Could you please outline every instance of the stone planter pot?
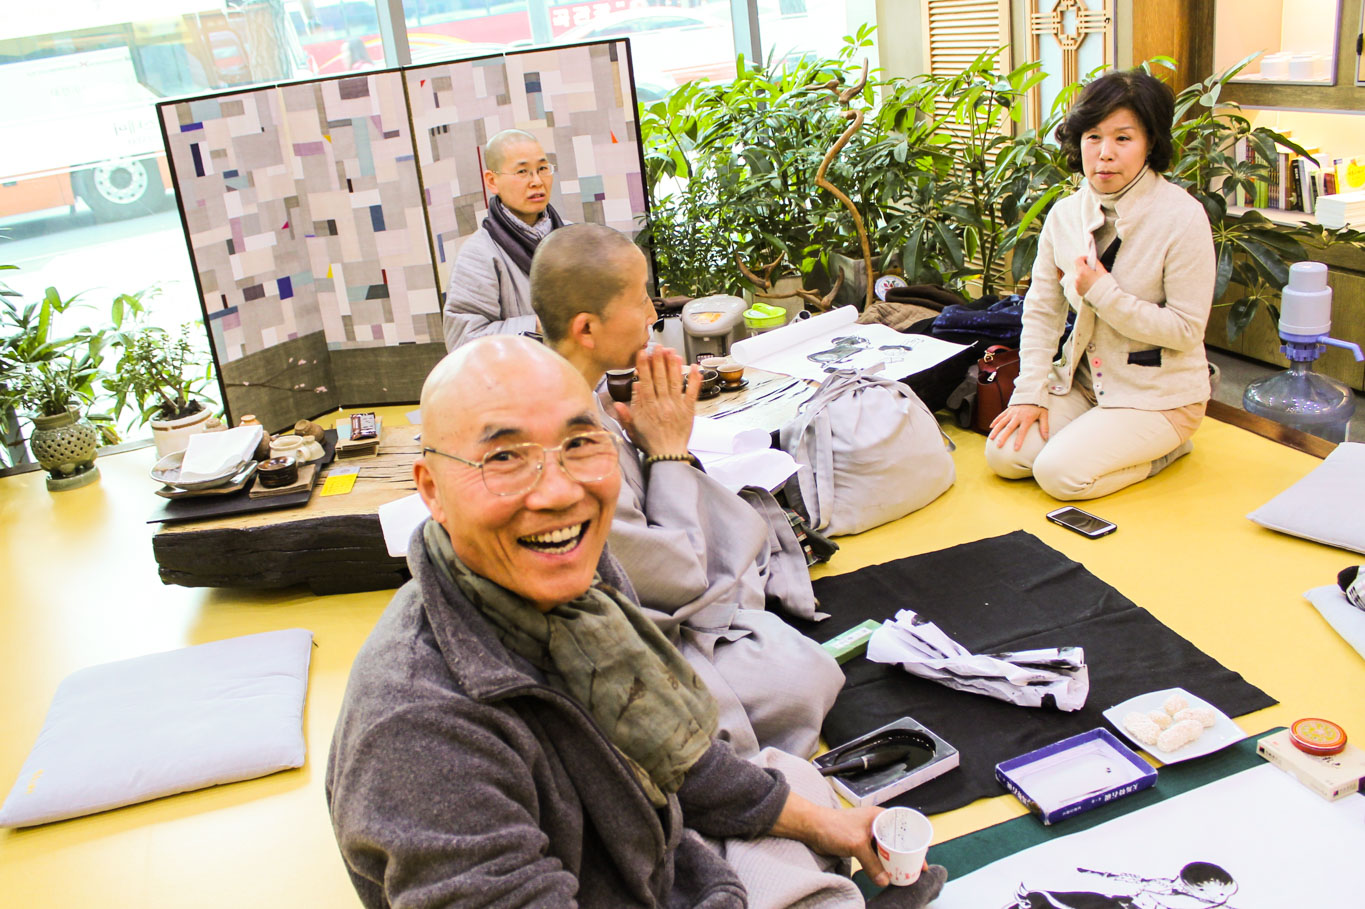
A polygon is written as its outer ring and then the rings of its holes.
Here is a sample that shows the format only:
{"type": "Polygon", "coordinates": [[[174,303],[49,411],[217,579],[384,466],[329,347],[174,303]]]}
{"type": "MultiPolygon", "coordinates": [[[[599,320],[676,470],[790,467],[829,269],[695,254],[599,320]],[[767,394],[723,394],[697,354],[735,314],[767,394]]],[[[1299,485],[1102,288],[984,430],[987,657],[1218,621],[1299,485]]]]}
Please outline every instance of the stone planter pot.
{"type": "Polygon", "coordinates": [[[92,426],[78,420],[78,412],[73,407],[63,414],[33,417],[34,428],[29,441],[30,448],[41,467],[48,471],[47,486],[51,492],[77,488],[93,482],[99,478],[99,470],[94,464],[98,439],[98,434],[92,426]]]}
{"type": "Polygon", "coordinates": [[[183,451],[187,448],[190,436],[206,430],[208,421],[213,417],[210,409],[201,405],[201,409],[193,414],[175,420],[163,421],[154,419],[150,423],[153,433],[153,438],[159,459],[175,452],[183,451]]]}

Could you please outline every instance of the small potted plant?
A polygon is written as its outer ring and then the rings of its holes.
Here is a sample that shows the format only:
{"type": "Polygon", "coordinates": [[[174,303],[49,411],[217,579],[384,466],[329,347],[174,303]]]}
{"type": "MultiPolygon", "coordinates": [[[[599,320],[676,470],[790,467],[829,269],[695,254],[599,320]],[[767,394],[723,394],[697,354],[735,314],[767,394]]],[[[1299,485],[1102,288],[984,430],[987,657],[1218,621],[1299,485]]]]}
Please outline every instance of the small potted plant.
{"type": "Polygon", "coordinates": [[[116,300],[113,315],[115,333],[111,343],[122,352],[112,372],[104,378],[104,387],[115,398],[114,411],[120,414],[129,403],[137,409],[140,423],[150,422],[159,458],[186,449],[190,435],[206,430],[213,413],[198,397],[212,379],[211,369],[205,369],[206,357],[191,342],[192,324],[183,324],[176,333],[134,319],[130,328],[123,329],[124,309],[130,305],[135,318],[144,312],[138,297],[126,295],[116,300]]]}
{"type": "Polygon", "coordinates": [[[71,337],[55,339],[49,337],[53,313],[62,313],[73,300],[64,300],[50,287],[42,300],[22,306],[10,299],[18,295],[6,287],[0,294],[3,299],[0,317],[5,336],[0,339],[0,409],[27,415],[34,425],[28,445],[39,465],[48,471],[47,487],[54,491],[76,488],[95,481],[100,474],[94,462],[101,433],[81,418],[82,412],[95,398],[94,386],[103,359],[104,333],[84,329],[71,337]]]}

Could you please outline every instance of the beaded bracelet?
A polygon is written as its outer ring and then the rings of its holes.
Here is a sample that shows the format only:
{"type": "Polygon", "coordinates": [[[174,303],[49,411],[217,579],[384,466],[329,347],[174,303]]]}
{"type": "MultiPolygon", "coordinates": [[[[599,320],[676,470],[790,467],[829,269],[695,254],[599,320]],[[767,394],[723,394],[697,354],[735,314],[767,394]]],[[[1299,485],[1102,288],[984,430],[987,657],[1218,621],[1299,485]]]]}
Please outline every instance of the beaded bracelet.
{"type": "Polygon", "coordinates": [[[645,460],[645,465],[647,468],[655,463],[667,461],[674,462],[686,462],[691,464],[695,468],[699,470],[703,470],[702,464],[695,456],[690,453],[684,454],[654,455],[648,456],[645,460]]]}

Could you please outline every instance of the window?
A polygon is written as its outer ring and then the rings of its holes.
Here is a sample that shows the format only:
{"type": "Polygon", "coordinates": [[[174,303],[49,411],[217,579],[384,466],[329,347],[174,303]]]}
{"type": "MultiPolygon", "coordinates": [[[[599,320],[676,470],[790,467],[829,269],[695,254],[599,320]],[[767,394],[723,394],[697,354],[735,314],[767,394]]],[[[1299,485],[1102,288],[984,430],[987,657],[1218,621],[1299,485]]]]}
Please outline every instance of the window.
{"type": "Polygon", "coordinates": [[[199,318],[199,312],[153,106],[158,98],[313,75],[314,69],[296,28],[295,0],[70,0],[62,3],[14,4],[0,22],[0,132],[24,140],[0,142],[0,263],[20,265],[21,271],[5,273],[5,282],[31,300],[51,284],[68,296],[83,291],[100,312],[80,311],[85,321],[102,320],[111,295],[159,284],[165,289],[158,321],[170,326],[199,318]]]}

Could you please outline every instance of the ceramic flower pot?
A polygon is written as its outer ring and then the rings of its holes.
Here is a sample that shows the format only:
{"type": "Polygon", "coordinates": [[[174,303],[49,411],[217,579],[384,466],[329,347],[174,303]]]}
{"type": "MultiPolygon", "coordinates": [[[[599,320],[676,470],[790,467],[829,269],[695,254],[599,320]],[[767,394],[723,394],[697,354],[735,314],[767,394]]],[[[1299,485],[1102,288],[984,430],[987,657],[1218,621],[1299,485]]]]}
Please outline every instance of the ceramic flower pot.
{"type": "Polygon", "coordinates": [[[212,414],[209,408],[201,406],[199,411],[179,419],[164,421],[155,419],[150,422],[158,458],[186,449],[189,443],[189,437],[206,429],[212,414]]]}
{"type": "Polygon", "coordinates": [[[72,408],[63,414],[33,417],[34,428],[29,441],[30,448],[41,467],[48,471],[47,486],[49,490],[58,491],[81,487],[98,479],[100,473],[94,463],[99,435],[91,425],[78,421],[78,412],[72,408]]]}

